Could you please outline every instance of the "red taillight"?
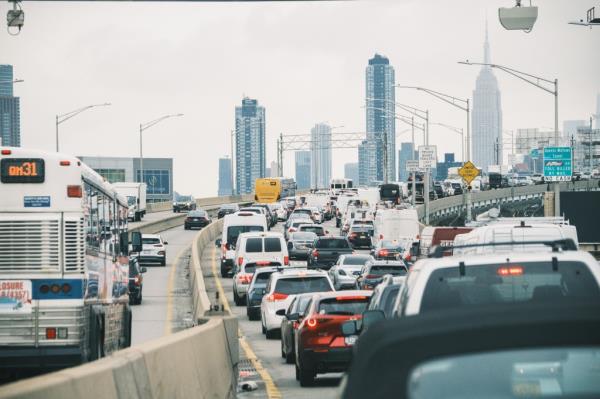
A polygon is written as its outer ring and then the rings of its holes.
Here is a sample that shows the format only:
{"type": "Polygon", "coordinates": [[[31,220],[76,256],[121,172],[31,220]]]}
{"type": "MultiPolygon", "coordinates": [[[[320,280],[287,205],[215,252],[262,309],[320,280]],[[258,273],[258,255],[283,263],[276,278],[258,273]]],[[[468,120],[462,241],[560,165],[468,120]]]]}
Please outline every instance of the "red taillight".
{"type": "Polygon", "coordinates": [[[316,249],[312,251],[312,256],[314,257],[318,257],[319,255],[318,249],[317,251],[316,249]]]}
{"type": "Polygon", "coordinates": [[[356,233],[351,233],[350,236],[351,238],[355,238],[359,235],[356,233]]]}
{"type": "Polygon", "coordinates": [[[46,328],[46,339],[50,340],[51,339],[56,339],[56,328],[46,328]]]}
{"type": "Polygon", "coordinates": [[[289,256],[284,256],[284,265],[289,265],[289,256]]]}
{"type": "Polygon", "coordinates": [[[1,149],[1,154],[4,155],[11,155],[12,153],[12,151],[7,149],[3,149],[2,151],[1,149]]]}
{"type": "Polygon", "coordinates": [[[81,198],[82,196],[82,186],[80,185],[71,185],[67,186],[67,196],[70,198],[81,198]]]}
{"type": "Polygon", "coordinates": [[[271,262],[269,261],[257,261],[256,264],[258,266],[266,266],[271,264],[271,262]]]}
{"type": "Polygon", "coordinates": [[[243,262],[243,257],[238,257],[238,266],[241,266],[243,262]]]}
{"type": "Polygon", "coordinates": [[[378,275],[370,274],[368,275],[364,278],[371,279],[375,279],[381,277],[378,275]]]}
{"type": "Polygon", "coordinates": [[[497,271],[498,275],[503,276],[509,276],[522,275],[523,273],[523,268],[519,266],[512,266],[510,267],[503,267],[498,269],[497,271]]]}
{"type": "Polygon", "coordinates": [[[66,160],[62,160],[61,162],[60,160],[60,166],[70,166],[70,161],[66,160]]]}
{"type": "Polygon", "coordinates": [[[313,318],[307,320],[307,326],[310,328],[315,328],[317,324],[317,320],[313,318]]]}
{"type": "Polygon", "coordinates": [[[134,284],[137,286],[141,285],[141,278],[138,274],[137,276],[135,276],[134,280],[134,284]]]}
{"type": "Polygon", "coordinates": [[[290,227],[288,230],[288,232],[293,233],[291,232],[296,232],[296,228],[290,227]]]}
{"type": "Polygon", "coordinates": [[[186,217],[185,221],[188,222],[192,220],[192,218],[190,217],[186,217]]]}
{"type": "Polygon", "coordinates": [[[286,294],[285,294],[274,292],[273,294],[269,295],[267,299],[269,302],[273,302],[287,299],[288,295],[286,294]]]}
{"type": "Polygon", "coordinates": [[[379,256],[387,256],[389,255],[389,251],[387,249],[383,249],[379,251],[379,256]]]}
{"type": "Polygon", "coordinates": [[[292,323],[293,329],[297,329],[299,325],[300,324],[296,321],[293,321],[292,323]]]}
{"type": "Polygon", "coordinates": [[[238,274],[238,279],[239,283],[244,284],[250,284],[250,283],[252,280],[253,275],[251,274],[238,274]]]}

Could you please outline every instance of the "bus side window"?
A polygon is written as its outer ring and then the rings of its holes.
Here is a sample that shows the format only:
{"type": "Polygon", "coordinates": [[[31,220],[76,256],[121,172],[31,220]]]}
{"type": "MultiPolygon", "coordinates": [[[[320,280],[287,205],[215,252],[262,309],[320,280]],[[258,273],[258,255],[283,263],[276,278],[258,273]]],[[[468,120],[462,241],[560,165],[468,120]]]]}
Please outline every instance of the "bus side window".
{"type": "Polygon", "coordinates": [[[100,238],[98,232],[99,223],[98,206],[98,191],[90,185],[86,183],[86,205],[87,209],[86,216],[86,240],[89,248],[95,251],[98,251],[100,243],[100,238]]]}

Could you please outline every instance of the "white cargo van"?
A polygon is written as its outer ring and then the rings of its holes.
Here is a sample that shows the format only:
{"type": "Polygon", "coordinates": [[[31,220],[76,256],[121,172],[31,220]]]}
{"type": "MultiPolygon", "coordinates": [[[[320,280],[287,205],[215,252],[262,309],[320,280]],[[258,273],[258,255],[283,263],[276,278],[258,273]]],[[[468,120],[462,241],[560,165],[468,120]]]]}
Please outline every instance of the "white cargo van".
{"type": "Polygon", "coordinates": [[[393,240],[403,240],[405,239],[418,240],[420,232],[420,225],[416,209],[405,209],[401,210],[393,209],[381,209],[377,211],[375,222],[374,240],[376,244],[380,239],[393,240]]]}
{"type": "MultiPolygon", "coordinates": [[[[571,225],[565,224],[533,223],[529,224],[524,220],[520,222],[512,224],[493,224],[476,228],[469,233],[457,235],[454,240],[454,246],[510,242],[514,243],[540,241],[549,242],[564,239],[572,239],[578,248],[578,239],[576,227],[571,225]]],[[[457,248],[452,252],[456,255],[477,254],[511,252],[518,251],[530,251],[551,250],[551,248],[543,245],[538,246],[513,244],[515,245],[508,245],[468,248],[457,248]]]]}
{"type": "Polygon", "coordinates": [[[146,195],[147,187],[145,183],[133,182],[120,182],[116,183],[112,183],[118,193],[126,197],[129,205],[128,218],[131,221],[140,221],[146,213],[146,195]]]}
{"type": "Polygon", "coordinates": [[[223,219],[223,225],[222,238],[217,241],[217,245],[221,247],[222,252],[221,261],[221,277],[227,277],[232,273],[234,264],[236,244],[240,234],[250,232],[267,232],[267,226],[265,217],[261,213],[260,215],[250,212],[239,211],[234,214],[226,215],[223,219]]]}

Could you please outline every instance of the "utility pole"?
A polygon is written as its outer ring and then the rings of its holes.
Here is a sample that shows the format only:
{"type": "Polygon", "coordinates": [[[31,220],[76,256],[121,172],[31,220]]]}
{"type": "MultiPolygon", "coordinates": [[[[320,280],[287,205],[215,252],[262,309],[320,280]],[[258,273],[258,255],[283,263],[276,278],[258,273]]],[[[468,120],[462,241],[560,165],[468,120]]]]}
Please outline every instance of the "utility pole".
{"type": "Polygon", "coordinates": [[[278,153],[279,151],[278,158],[278,173],[280,177],[283,177],[283,135],[284,134],[280,133],[279,142],[278,153]]]}

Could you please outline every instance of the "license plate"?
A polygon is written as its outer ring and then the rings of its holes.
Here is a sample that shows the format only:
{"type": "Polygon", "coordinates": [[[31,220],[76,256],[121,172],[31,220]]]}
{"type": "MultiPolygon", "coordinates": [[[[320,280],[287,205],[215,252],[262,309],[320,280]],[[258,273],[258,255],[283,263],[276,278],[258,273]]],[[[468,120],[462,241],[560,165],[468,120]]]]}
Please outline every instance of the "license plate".
{"type": "Polygon", "coordinates": [[[345,337],[345,343],[347,346],[351,346],[355,345],[356,342],[358,338],[358,336],[354,335],[350,336],[345,337]]]}
{"type": "Polygon", "coordinates": [[[0,280],[0,313],[31,313],[32,288],[32,284],[30,280],[0,280]]]}

